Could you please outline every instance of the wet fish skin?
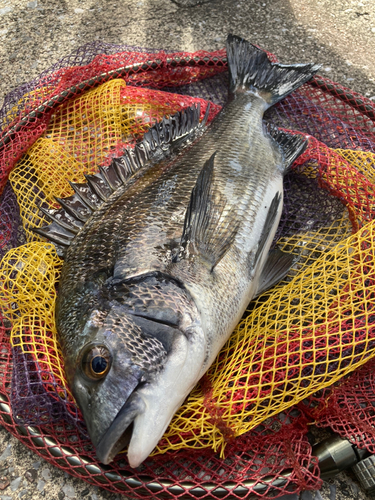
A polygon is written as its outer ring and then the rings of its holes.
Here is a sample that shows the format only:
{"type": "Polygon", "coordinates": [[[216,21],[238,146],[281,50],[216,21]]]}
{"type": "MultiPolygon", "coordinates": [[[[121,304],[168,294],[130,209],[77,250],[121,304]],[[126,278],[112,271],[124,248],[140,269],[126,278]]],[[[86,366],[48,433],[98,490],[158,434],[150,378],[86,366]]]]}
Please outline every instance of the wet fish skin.
{"type": "Polygon", "coordinates": [[[230,101],[206,131],[196,125],[190,129],[196,140],[172,162],[165,160],[138,165],[138,170],[101,203],[71,242],[66,254],[60,282],[56,313],[58,332],[64,356],[67,378],[84,416],[99,459],[108,464],[128,441],[129,464],[135,468],[147,457],[162,436],[171,419],[190,391],[209,367],[238,322],[251,299],[282,276],[292,263],[291,258],[276,254],[269,258],[269,250],[282,210],[283,175],[290,164],[304,149],[306,140],[273,130],[265,131],[261,120],[266,109],[310,78],[318,69],[316,65],[272,66],[263,52],[238,37],[229,36],[227,48],[230,71],[230,101]]]}

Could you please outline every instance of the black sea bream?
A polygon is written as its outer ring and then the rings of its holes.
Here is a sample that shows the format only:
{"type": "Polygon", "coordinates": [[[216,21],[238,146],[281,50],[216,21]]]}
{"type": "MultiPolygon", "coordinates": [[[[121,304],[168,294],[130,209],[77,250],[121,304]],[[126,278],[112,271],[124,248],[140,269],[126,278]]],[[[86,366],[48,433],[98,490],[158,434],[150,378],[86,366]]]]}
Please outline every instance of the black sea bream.
{"type": "Polygon", "coordinates": [[[39,231],[57,244],[65,258],[60,281],[56,310],[57,329],[64,357],[67,379],[84,417],[99,460],[108,464],[127,443],[129,464],[136,468],[152,452],[181,404],[211,364],[241,318],[250,300],[283,277],[292,264],[292,257],[277,250],[269,251],[282,211],[284,173],[307,146],[302,135],[290,135],[271,127],[265,128],[262,121],[264,111],[311,78],[319,67],[312,64],[284,65],[271,63],[265,53],[241,38],[230,35],[227,42],[230,82],[228,103],[209,126],[199,122],[199,109],[190,108],[162,121],[147,132],[141,143],[95,175],[87,176],[88,184],[72,184],[76,194],[61,201],[62,209],[45,211],[54,222],[39,231]]]}

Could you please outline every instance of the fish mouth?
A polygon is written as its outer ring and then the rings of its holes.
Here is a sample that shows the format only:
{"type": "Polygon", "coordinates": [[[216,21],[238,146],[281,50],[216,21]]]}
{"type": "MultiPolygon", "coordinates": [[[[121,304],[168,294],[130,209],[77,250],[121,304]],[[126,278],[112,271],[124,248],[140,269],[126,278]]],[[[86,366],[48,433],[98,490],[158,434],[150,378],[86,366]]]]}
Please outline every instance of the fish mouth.
{"type": "Polygon", "coordinates": [[[100,440],[96,447],[96,454],[100,462],[104,464],[109,464],[120,451],[124,449],[124,447],[128,445],[131,439],[133,427],[133,423],[135,419],[145,408],[145,404],[143,400],[137,392],[133,392],[124,404],[110,426],[100,440]]]}
{"type": "MultiPolygon", "coordinates": [[[[128,398],[121,400],[117,414],[111,419],[109,414],[106,425],[102,421],[102,432],[98,431],[94,439],[95,429],[93,429],[92,437],[98,459],[104,464],[109,464],[113,459],[128,444],[127,456],[130,467],[137,468],[150,454],[162,437],[172,418],[200,377],[206,353],[206,345],[203,330],[197,328],[188,338],[184,335],[176,335],[166,363],[152,380],[139,382],[139,378],[128,398]]],[[[116,385],[116,390],[120,390],[120,386],[116,385]]]]}

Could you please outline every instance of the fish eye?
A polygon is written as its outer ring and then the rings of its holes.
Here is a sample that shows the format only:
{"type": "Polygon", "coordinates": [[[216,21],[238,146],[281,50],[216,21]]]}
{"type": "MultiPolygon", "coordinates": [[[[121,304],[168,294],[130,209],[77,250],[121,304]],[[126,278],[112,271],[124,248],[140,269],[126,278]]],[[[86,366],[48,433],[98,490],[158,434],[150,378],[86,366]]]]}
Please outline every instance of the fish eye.
{"type": "Polygon", "coordinates": [[[81,364],[83,371],[88,378],[92,380],[99,380],[105,377],[110,369],[111,363],[111,356],[109,351],[106,346],[100,345],[93,346],[89,346],[84,352],[82,357],[81,364]]]}

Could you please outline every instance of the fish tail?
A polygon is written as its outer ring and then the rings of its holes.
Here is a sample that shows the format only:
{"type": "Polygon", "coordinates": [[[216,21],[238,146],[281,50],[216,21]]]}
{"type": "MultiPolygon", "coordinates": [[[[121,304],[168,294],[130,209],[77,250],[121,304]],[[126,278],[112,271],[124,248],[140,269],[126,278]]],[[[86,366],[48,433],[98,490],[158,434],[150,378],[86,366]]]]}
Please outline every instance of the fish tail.
{"type": "Polygon", "coordinates": [[[230,94],[247,91],[250,91],[265,100],[269,107],[282,99],[312,78],[321,66],[312,63],[304,64],[287,65],[276,63],[272,63],[268,58],[266,53],[249,42],[237,36],[229,34],[227,40],[227,54],[230,78],[229,89],[230,94]]]}

